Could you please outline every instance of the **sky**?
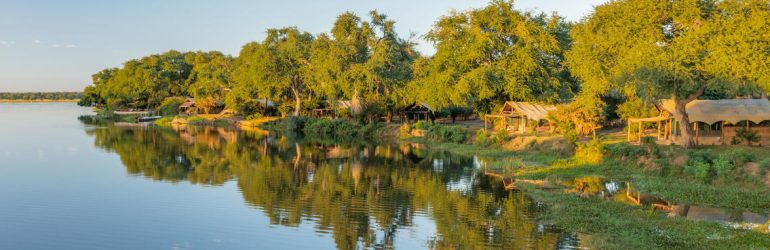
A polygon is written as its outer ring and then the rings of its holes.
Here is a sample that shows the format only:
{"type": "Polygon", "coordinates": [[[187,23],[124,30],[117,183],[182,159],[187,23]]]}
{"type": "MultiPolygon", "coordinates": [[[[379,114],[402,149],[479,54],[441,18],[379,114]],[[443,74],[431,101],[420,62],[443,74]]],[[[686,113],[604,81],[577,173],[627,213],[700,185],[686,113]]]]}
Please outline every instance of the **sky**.
{"type": "MultiPolygon", "coordinates": [[[[1,0],[0,5],[0,92],[43,91],[80,91],[91,82],[91,75],[105,68],[118,67],[125,61],[173,49],[181,51],[218,51],[237,56],[242,45],[264,38],[264,31],[269,28],[292,26],[315,34],[329,31],[336,17],[342,12],[351,11],[365,18],[369,10],[375,9],[396,21],[396,30],[404,39],[416,33],[414,40],[418,42],[418,50],[427,55],[434,53],[432,45],[421,38],[439,17],[452,11],[483,7],[489,0],[281,0],[277,1],[249,0],[131,0],[115,1],[93,0],[1,0]]],[[[592,9],[607,0],[517,0],[514,5],[519,9],[529,11],[557,12],[571,21],[577,21],[591,13],[592,9]]]]}

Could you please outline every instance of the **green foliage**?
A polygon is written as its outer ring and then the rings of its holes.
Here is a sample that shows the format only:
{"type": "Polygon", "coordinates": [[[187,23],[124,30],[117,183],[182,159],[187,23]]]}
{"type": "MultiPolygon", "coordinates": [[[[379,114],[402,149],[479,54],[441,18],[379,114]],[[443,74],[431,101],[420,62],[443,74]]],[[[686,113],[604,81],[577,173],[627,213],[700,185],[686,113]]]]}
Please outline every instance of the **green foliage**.
{"type": "Polygon", "coordinates": [[[248,115],[246,118],[246,120],[253,120],[260,119],[264,117],[264,115],[260,113],[255,113],[248,115]]]}
{"type": "Polygon", "coordinates": [[[583,163],[589,163],[593,164],[602,162],[605,154],[606,148],[603,138],[597,137],[586,143],[578,144],[575,153],[575,161],[583,163]]]}
{"type": "Polygon", "coordinates": [[[748,152],[743,150],[738,150],[722,153],[715,157],[711,151],[707,150],[695,150],[690,152],[689,153],[689,158],[684,169],[685,173],[691,174],[696,178],[706,183],[710,182],[716,177],[724,179],[735,179],[738,174],[736,170],[741,167],[746,163],[754,160],[754,156],[748,152]]]}
{"type": "Polygon", "coordinates": [[[761,136],[759,135],[757,131],[752,131],[748,129],[744,128],[741,128],[737,129],[736,134],[731,141],[731,144],[735,145],[740,144],[745,141],[750,147],[753,143],[759,142],[761,140],[761,136]]]}
{"type": "Polygon", "coordinates": [[[476,131],[475,140],[475,144],[481,145],[485,146],[491,144],[492,142],[489,135],[488,134],[485,130],[480,129],[476,131]]]}
{"type": "Polygon", "coordinates": [[[169,97],[171,98],[166,98],[160,105],[157,110],[158,111],[160,115],[165,116],[174,115],[178,114],[179,108],[179,106],[183,103],[185,99],[180,97],[169,97]]]}
{"type": "Polygon", "coordinates": [[[465,143],[468,139],[468,133],[465,129],[460,126],[448,125],[434,124],[427,127],[427,133],[426,137],[431,140],[436,141],[448,142],[457,143],[465,143]]]}
{"type": "Polygon", "coordinates": [[[641,147],[628,144],[629,143],[619,143],[611,144],[606,146],[606,150],[607,154],[616,158],[626,158],[635,159],[639,157],[647,154],[646,150],[641,147]]]}
{"type": "Polygon", "coordinates": [[[717,158],[713,160],[713,167],[717,176],[723,178],[729,178],[733,177],[732,173],[735,167],[729,158],[727,154],[720,154],[717,158]]]}
{"type": "Polygon", "coordinates": [[[770,158],[766,158],[759,162],[759,173],[762,175],[764,175],[770,172],[770,158]]]}
{"type": "Polygon", "coordinates": [[[428,122],[421,120],[413,124],[412,127],[415,129],[426,129],[432,125],[428,122]]]}
{"type": "MultiPolygon", "coordinates": [[[[721,92],[747,85],[758,85],[770,90],[770,67],[759,67],[770,55],[770,44],[764,42],[764,32],[754,32],[760,30],[770,30],[770,22],[766,22],[770,14],[766,1],[664,1],[627,0],[623,1],[612,1],[596,7],[592,15],[573,27],[571,34],[574,44],[566,56],[566,64],[572,73],[581,80],[581,96],[596,97],[621,94],[630,97],[631,103],[621,107],[621,116],[646,113],[647,108],[636,110],[632,107],[644,107],[643,103],[632,103],[638,101],[673,97],[685,101],[697,98],[707,89],[721,92]]],[[[681,126],[689,126],[688,122],[681,126]]]]}
{"type": "Polygon", "coordinates": [[[435,45],[436,51],[433,57],[416,60],[414,64],[415,79],[409,84],[409,92],[416,101],[424,101],[436,108],[473,105],[474,109],[481,110],[492,102],[501,102],[505,100],[524,100],[554,102],[571,94],[569,73],[561,65],[563,51],[567,49],[570,43],[568,32],[571,26],[557,15],[550,16],[538,15],[517,10],[511,1],[492,1],[488,6],[463,12],[454,12],[440,18],[425,37],[435,45]]]}

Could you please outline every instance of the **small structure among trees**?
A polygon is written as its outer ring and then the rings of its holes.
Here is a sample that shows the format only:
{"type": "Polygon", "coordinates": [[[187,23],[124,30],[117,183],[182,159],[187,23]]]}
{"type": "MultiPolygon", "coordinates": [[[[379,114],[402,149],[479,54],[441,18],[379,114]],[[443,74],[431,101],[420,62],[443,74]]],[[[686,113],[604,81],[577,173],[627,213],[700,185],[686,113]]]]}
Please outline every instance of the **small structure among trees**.
{"type": "Polygon", "coordinates": [[[182,114],[191,114],[195,112],[195,103],[194,99],[190,98],[185,98],[185,99],[179,107],[179,113],[182,114]]]}
{"type": "Polygon", "coordinates": [[[435,117],[434,109],[430,107],[430,106],[423,102],[415,103],[409,105],[402,109],[402,117],[403,117],[402,121],[417,121],[421,120],[430,121],[434,121],[435,117]]]}
{"type": "Polygon", "coordinates": [[[332,118],[336,118],[337,116],[337,107],[327,100],[322,102],[315,108],[311,110],[311,115],[314,117],[321,118],[325,117],[332,118]]]}
{"type": "MultiPolygon", "coordinates": [[[[770,101],[763,99],[733,99],[711,100],[696,100],[686,104],[686,112],[694,129],[694,137],[696,145],[722,145],[727,144],[770,145],[770,128],[768,124],[770,120],[770,101]]],[[[681,128],[674,117],[675,109],[675,104],[673,100],[665,100],[656,105],[661,114],[657,117],[637,118],[630,118],[628,122],[628,141],[641,142],[641,138],[645,136],[646,128],[655,127],[658,143],[665,144],[676,144],[680,142],[681,128]],[[655,126],[649,126],[650,122],[655,126]]]]}
{"type": "Polygon", "coordinates": [[[556,110],[556,107],[552,105],[545,105],[526,102],[519,102],[507,101],[497,114],[488,114],[484,116],[484,125],[486,130],[489,122],[501,121],[503,126],[499,129],[510,130],[515,133],[523,133],[527,131],[528,120],[536,121],[534,127],[539,127],[541,121],[548,121],[547,118],[549,113],[556,110]]]}

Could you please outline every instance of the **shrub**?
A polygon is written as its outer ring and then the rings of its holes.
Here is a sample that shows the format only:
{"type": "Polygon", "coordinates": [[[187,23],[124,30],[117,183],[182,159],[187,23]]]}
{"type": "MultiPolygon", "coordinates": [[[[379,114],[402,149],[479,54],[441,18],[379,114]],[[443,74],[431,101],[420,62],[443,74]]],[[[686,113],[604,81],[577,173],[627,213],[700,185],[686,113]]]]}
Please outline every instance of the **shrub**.
{"type": "Polygon", "coordinates": [[[736,131],[736,136],[732,139],[731,143],[735,145],[738,144],[743,143],[741,142],[746,141],[747,145],[751,146],[753,142],[758,142],[761,140],[761,136],[755,131],[753,131],[743,128],[741,128],[736,131]]]}
{"type": "Polygon", "coordinates": [[[411,126],[415,129],[427,129],[430,125],[431,124],[425,121],[420,120],[413,125],[411,126]]]}
{"type": "Polygon", "coordinates": [[[178,114],[179,106],[183,103],[185,99],[180,97],[169,97],[171,98],[166,98],[160,105],[158,108],[158,111],[160,115],[165,116],[174,115],[178,114]]]}
{"type": "Polygon", "coordinates": [[[203,124],[207,123],[207,120],[203,118],[199,117],[189,117],[187,120],[188,124],[193,125],[203,125],[203,124]]]}
{"type": "Polygon", "coordinates": [[[646,154],[645,149],[625,143],[617,143],[606,146],[606,152],[611,156],[618,158],[637,158],[646,154]]]}
{"type": "Polygon", "coordinates": [[[769,170],[770,172],[770,157],[759,162],[759,171],[761,175],[764,175],[768,173],[769,170]]]}
{"type": "Polygon", "coordinates": [[[399,131],[399,133],[401,138],[406,138],[411,136],[411,127],[408,123],[404,123],[400,126],[399,131]]]}
{"type": "Polygon", "coordinates": [[[647,152],[647,155],[651,157],[656,157],[660,156],[659,148],[657,144],[657,139],[653,137],[646,136],[641,138],[642,146],[643,144],[647,152]]]}
{"type": "Polygon", "coordinates": [[[713,167],[716,174],[718,176],[721,178],[728,178],[732,176],[731,174],[734,168],[733,162],[731,162],[729,158],[730,158],[728,154],[720,154],[720,155],[717,159],[713,160],[713,167]]]}
{"type": "Polygon", "coordinates": [[[715,171],[712,166],[712,161],[710,151],[706,150],[695,150],[689,152],[689,157],[687,162],[684,168],[684,172],[690,174],[694,176],[698,179],[704,182],[708,183],[715,174],[715,171]]]}
{"type": "Polygon", "coordinates": [[[605,150],[605,146],[603,138],[597,137],[588,142],[583,144],[579,144],[576,149],[575,158],[578,162],[585,163],[600,163],[603,159],[605,150]]]}
{"type": "Polygon", "coordinates": [[[310,118],[305,117],[289,116],[284,119],[284,125],[286,130],[292,132],[302,132],[305,127],[306,123],[309,119],[310,118]]]}
{"type": "Polygon", "coordinates": [[[491,142],[490,138],[487,132],[483,130],[480,129],[476,131],[475,143],[481,145],[489,145],[491,142]]]}
{"type": "Polygon", "coordinates": [[[493,134],[491,138],[495,143],[499,143],[507,141],[509,139],[509,135],[506,129],[499,129],[493,134]]]}
{"type": "Polygon", "coordinates": [[[427,137],[432,140],[437,141],[441,141],[457,143],[464,143],[468,138],[467,131],[459,126],[433,125],[432,125],[427,128],[427,137]]]}
{"type": "Polygon", "coordinates": [[[755,161],[756,157],[755,155],[748,151],[743,149],[738,149],[722,155],[726,158],[736,167],[741,167],[745,165],[746,163],[750,162],[755,161]]]}
{"type": "Polygon", "coordinates": [[[246,119],[247,120],[253,120],[260,119],[264,117],[264,115],[260,113],[254,113],[252,114],[247,116],[246,119]]]}

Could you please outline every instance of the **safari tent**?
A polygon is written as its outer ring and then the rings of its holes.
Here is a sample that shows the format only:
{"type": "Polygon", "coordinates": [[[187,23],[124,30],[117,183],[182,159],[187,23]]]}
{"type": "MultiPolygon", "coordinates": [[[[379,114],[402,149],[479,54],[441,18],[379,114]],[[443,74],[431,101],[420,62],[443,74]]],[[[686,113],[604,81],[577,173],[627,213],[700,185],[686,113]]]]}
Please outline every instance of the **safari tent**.
{"type": "Polygon", "coordinates": [[[495,114],[489,114],[484,116],[485,131],[487,128],[487,124],[491,122],[493,123],[498,120],[501,120],[503,125],[503,129],[510,130],[515,133],[522,133],[526,132],[528,121],[534,121],[537,128],[541,121],[547,121],[548,114],[556,109],[555,105],[536,104],[536,103],[508,101],[504,103],[499,112],[495,114]]]}
{"type": "Polygon", "coordinates": [[[430,106],[423,102],[413,103],[411,105],[407,106],[402,110],[402,114],[406,121],[417,121],[422,120],[429,121],[427,120],[433,121],[435,118],[434,110],[430,106]]]}
{"type": "MultiPolygon", "coordinates": [[[[754,143],[760,145],[770,145],[770,101],[764,99],[733,99],[711,100],[696,100],[686,104],[686,110],[690,121],[693,125],[695,142],[699,145],[716,145],[731,144],[739,131],[744,130],[757,133],[761,137],[759,142],[754,143]]],[[[656,130],[656,137],[659,143],[666,144],[672,144],[679,143],[680,129],[674,117],[675,105],[672,100],[664,100],[656,105],[661,114],[657,117],[637,118],[631,118],[628,122],[628,141],[639,141],[645,136],[645,124],[655,124],[656,130]],[[637,132],[635,137],[632,131],[637,132]]]]}

